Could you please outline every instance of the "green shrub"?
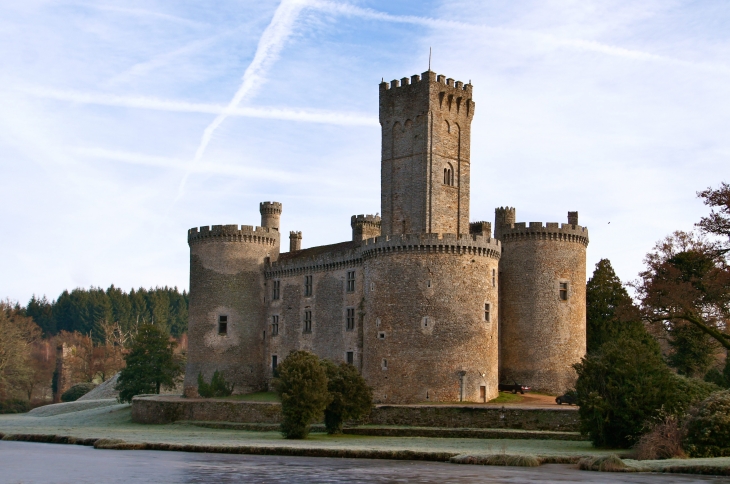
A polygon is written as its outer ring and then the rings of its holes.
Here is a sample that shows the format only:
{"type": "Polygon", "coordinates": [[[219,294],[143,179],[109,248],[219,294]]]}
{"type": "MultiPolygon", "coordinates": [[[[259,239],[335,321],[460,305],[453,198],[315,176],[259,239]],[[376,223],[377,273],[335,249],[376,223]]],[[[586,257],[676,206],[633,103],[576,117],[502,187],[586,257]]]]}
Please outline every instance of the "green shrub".
{"type": "Polygon", "coordinates": [[[578,375],[576,386],[582,432],[589,435],[593,445],[600,447],[628,447],[639,438],[646,423],[660,414],[680,415],[688,409],[691,404],[704,398],[717,388],[708,383],[675,375],[664,362],[658,344],[652,339],[637,340],[625,338],[605,343],[595,354],[587,355],[579,364],[575,365],[578,375]]]}
{"type": "Polygon", "coordinates": [[[31,406],[29,401],[18,399],[12,399],[10,400],[0,401],[0,414],[4,414],[25,413],[31,410],[31,406]]]}
{"type": "Polygon", "coordinates": [[[722,388],[730,388],[730,358],[727,358],[724,369],[722,372],[717,368],[713,368],[708,371],[704,379],[705,381],[713,383],[722,388]]]}
{"type": "Polygon", "coordinates": [[[344,363],[337,365],[327,360],[323,360],[322,364],[325,369],[328,381],[327,386],[331,400],[324,412],[324,421],[328,434],[341,434],[344,420],[354,420],[359,419],[369,414],[372,408],[372,390],[354,366],[344,363]]]}
{"type": "Polygon", "coordinates": [[[691,410],[686,426],[685,448],[691,457],[713,457],[730,456],[730,389],[712,394],[691,410]]]}
{"type": "Polygon", "coordinates": [[[70,388],[61,395],[61,402],[72,402],[77,400],[84,395],[88,393],[96,387],[96,384],[89,382],[83,382],[75,385],[70,388]]]}
{"type": "Polygon", "coordinates": [[[229,385],[224,378],[223,375],[216,370],[213,375],[210,384],[206,383],[203,378],[202,374],[199,373],[198,378],[198,392],[201,397],[208,398],[224,397],[232,395],[234,384],[229,385]]]}
{"type": "Polygon", "coordinates": [[[275,388],[281,399],[283,419],[281,426],[281,432],[287,439],[305,439],[309,432],[311,423],[322,416],[323,411],[330,402],[331,398],[327,390],[327,378],[326,373],[317,356],[306,351],[293,351],[277,368],[278,377],[274,380],[275,388]]]}

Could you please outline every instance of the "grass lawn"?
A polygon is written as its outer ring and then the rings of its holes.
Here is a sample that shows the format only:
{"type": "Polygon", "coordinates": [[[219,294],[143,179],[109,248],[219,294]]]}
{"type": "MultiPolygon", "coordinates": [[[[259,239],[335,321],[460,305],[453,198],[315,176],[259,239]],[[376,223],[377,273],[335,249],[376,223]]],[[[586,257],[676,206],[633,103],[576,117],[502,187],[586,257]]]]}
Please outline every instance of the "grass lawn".
{"type": "Polygon", "coordinates": [[[514,394],[510,392],[499,392],[499,396],[494,399],[490,400],[489,403],[517,403],[521,402],[524,398],[524,396],[518,393],[514,394]]]}

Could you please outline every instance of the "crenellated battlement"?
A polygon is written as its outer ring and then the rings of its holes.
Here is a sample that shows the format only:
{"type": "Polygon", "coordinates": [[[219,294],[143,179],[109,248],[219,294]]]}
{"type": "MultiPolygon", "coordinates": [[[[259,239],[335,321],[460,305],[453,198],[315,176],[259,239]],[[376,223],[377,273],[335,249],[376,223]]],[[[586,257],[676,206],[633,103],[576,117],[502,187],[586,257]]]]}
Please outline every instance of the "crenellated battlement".
{"type": "Polygon", "coordinates": [[[529,223],[521,222],[508,225],[501,225],[501,239],[506,243],[513,240],[526,238],[543,240],[576,242],[581,244],[587,246],[589,242],[588,229],[579,225],[575,225],[568,223],[549,222],[545,224],[541,222],[531,222],[529,223]]]}
{"type": "Polygon", "coordinates": [[[351,218],[351,226],[353,227],[359,224],[367,224],[380,225],[381,221],[381,217],[377,215],[353,215],[351,218]]]}
{"type": "Polygon", "coordinates": [[[352,239],[355,242],[360,242],[366,239],[381,236],[381,217],[376,215],[354,215],[351,217],[352,239]]]}
{"type": "Polygon", "coordinates": [[[260,214],[276,214],[280,215],[282,212],[282,204],[279,202],[273,202],[268,201],[260,203],[260,214]]]}
{"type": "Polygon", "coordinates": [[[264,227],[232,224],[233,225],[219,225],[196,227],[189,229],[188,234],[188,244],[208,242],[236,242],[255,243],[274,246],[278,245],[280,236],[278,230],[264,227]]]}
{"type": "Polygon", "coordinates": [[[438,253],[466,254],[489,257],[499,259],[501,252],[501,243],[497,240],[487,236],[472,234],[438,234],[429,233],[425,234],[406,234],[378,237],[365,240],[361,247],[363,259],[367,259],[381,254],[410,251],[415,252],[438,253]]]}
{"type": "Polygon", "coordinates": [[[465,91],[470,95],[473,87],[471,83],[464,84],[462,81],[455,81],[451,78],[446,78],[446,76],[437,74],[432,71],[427,71],[419,75],[413,75],[410,77],[404,77],[399,80],[395,79],[390,82],[381,82],[379,86],[382,91],[394,91],[400,89],[406,89],[420,86],[424,84],[433,83],[440,84],[445,88],[449,88],[460,91],[465,91]]]}
{"type": "Polygon", "coordinates": [[[270,263],[265,270],[265,275],[266,279],[285,277],[289,277],[316,272],[330,271],[350,267],[362,265],[362,258],[359,249],[352,249],[348,250],[333,251],[322,254],[318,254],[307,257],[299,257],[292,259],[285,259],[270,263]]]}

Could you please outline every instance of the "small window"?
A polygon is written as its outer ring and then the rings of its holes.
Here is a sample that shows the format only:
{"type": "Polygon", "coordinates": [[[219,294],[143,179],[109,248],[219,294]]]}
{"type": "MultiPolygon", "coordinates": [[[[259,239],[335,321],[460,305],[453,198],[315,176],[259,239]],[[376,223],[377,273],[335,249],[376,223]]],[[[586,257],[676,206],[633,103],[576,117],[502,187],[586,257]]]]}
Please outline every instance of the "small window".
{"type": "Polygon", "coordinates": [[[354,292],[355,290],[355,271],[348,271],[347,274],[347,292],[354,292]]]}
{"type": "Polygon", "coordinates": [[[347,351],[346,354],[346,360],[347,364],[354,365],[354,352],[352,351],[347,351]]]}
{"type": "Polygon", "coordinates": [[[491,320],[491,307],[490,303],[485,303],[484,308],[484,319],[486,322],[490,322],[491,320]]]}
{"type": "Polygon", "coordinates": [[[496,287],[496,269],[493,269],[492,272],[492,286],[495,287],[496,287]]]}
{"type": "Polygon", "coordinates": [[[305,311],[304,316],[304,332],[307,333],[311,333],[312,331],[312,311],[307,310],[309,311],[305,311]]]}
{"type": "Polygon", "coordinates": [[[431,284],[431,280],[427,280],[427,288],[431,288],[432,282],[431,284]]]}
{"type": "Polygon", "coordinates": [[[388,364],[387,359],[383,359],[382,362],[382,367],[384,370],[388,368],[388,364]]]}
{"type": "Polygon", "coordinates": [[[272,321],[271,336],[277,336],[279,333],[279,315],[273,315],[272,317],[272,321]]]}
{"type": "Polygon", "coordinates": [[[305,296],[312,296],[313,292],[313,276],[309,275],[310,276],[305,276],[305,296]]]}
{"type": "Polygon", "coordinates": [[[221,315],[219,316],[218,327],[218,334],[223,335],[227,335],[227,326],[228,322],[227,319],[227,315],[221,315]]]}
{"type": "Polygon", "coordinates": [[[374,282],[371,282],[370,289],[370,291],[374,291],[375,290],[375,286],[374,282]]]}
{"type": "Polygon", "coordinates": [[[378,338],[381,339],[385,339],[385,332],[379,332],[378,334],[378,338]]]}
{"type": "Polygon", "coordinates": [[[273,282],[272,300],[276,300],[280,299],[280,282],[282,281],[277,280],[273,282]]]}
{"type": "Polygon", "coordinates": [[[355,326],[355,308],[347,308],[346,311],[346,328],[349,332],[350,331],[354,330],[355,326]]]}
{"type": "Polygon", "coordinates": [[[454,172],[453,168],[449,163],[449,166],[445,167],[444,170],[444,185],[453,186],[454,186],[454,172]]]}
{"type": "Polygon", "coordinates": [[[560,300],[567,301],[568,299],[568,283],[566,282],[560,282],[559,285],[559,296],[560,300]]]}
{"type": "Polygon", "coordinates": [[[278,361],[278,356],[276,355],[272,355],[272,371],[276,372],[278,361]]]}

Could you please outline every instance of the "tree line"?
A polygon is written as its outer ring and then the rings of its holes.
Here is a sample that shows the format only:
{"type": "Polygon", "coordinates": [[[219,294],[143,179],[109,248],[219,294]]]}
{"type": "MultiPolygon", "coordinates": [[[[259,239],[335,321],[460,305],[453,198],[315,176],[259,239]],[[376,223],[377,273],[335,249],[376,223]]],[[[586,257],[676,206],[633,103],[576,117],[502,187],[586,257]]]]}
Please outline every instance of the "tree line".
{"type": "Polygon", "coordinates": [[[147,290],[143,288],[127,292],[112,285],[107,289],[99,288],[64,290],[57,299],[49,302],[45,296],[39,298],[34,295],[23,309],[24,314],[32,318],[40,328],[44,337],[55,336],[62,331],[79,333],[90,336],[95,343],[100,343],[104,338],[104,324],[117,323],[125,333],[144,323],[152,323],[164,329],[173,336],[178,338],[187,332],[189,298],[187,292],[165,286],[147,290]]]}

